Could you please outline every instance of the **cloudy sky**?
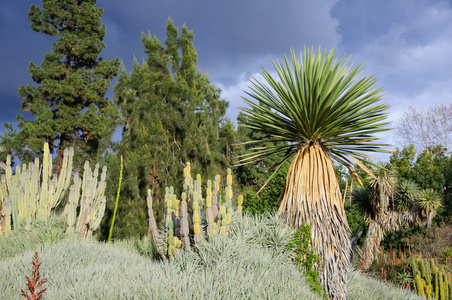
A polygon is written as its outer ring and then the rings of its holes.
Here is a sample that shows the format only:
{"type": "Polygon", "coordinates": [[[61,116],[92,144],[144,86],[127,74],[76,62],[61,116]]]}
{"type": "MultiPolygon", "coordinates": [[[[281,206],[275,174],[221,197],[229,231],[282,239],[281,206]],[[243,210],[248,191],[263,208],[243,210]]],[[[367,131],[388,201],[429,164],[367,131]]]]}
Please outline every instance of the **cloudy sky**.
{"type": "MultiPolygon", "coordinates": [[[[141,0],[99,0],[97,6],[104,8],[103,22],[107,27],[105,42],[108,46],[100,55],[107,60],[118,56],[129,71],[134,56],[141,62],[144,56],[140,32],[149,32],[163,41],[165,37],[165,27],[169,15],[178,27],[185,23],[196,36],[194,43],[198,53],[199,68],[208,74],[212,82],[222,89],[222,96],[230,102],[227,116],[235,122],[249,78],[257,74],[262,65],[271,69],[270,56],[279,60],[293,48],[299,53],[306,46],[334,48],[337,55],[350,54],[355,63],[367,62],[363,74],[373,74],[379,78],[378,85],[385,88],[384,102],[390,105],[390,119],[393,128],[403,112],[410,106],[422,108],[437,104],[449,104],[452,99],[452,2],[432,0],[386,0],[376,1],[354,0],[230,0],[226,1],[212,0],[159,1],[141,0]]],[[[53,38],[32,31],[27,16],[30,4],[42,4],[37,0],[2,0],[0,7],[0,122],[15,122],[20,103],[17,93],[19,87],[32,81],[27,69],[30,62],[40,64],[46,52],[50,51],[53,38]]],[[[393,135],[387,133],[383,138],[385,142],[394,143],[393,135]]],[[[113,96],[110,88],[109,99],[113,96]]],[[[0,134],[5,131],[1,127],[0,134]]]]}

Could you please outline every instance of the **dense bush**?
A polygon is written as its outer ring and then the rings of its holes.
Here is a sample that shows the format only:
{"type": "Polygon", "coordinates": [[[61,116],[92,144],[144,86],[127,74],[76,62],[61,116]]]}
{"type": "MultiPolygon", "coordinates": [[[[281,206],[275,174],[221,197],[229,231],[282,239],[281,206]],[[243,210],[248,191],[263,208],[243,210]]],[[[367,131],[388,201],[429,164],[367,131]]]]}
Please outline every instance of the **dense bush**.
{"type": "MultiPolygon", "coordinates": [[[[276,173],[270,182],[264,187],[260,193],[256,195],[256,192],[262,187],[258,185],[253,188],[255,189],[248,189],[244,194],[244,204],[243,202],[244,211],[249,213],[256,214],[261,214],[267,212],[276,212],[279,207],[279,199],[280,195],[284,188],[287,173],[288,169],[288,164],[282,166],[280,170],[276,173]]],[[[266,180],[261,180],[262,185],[266,180]]]]}

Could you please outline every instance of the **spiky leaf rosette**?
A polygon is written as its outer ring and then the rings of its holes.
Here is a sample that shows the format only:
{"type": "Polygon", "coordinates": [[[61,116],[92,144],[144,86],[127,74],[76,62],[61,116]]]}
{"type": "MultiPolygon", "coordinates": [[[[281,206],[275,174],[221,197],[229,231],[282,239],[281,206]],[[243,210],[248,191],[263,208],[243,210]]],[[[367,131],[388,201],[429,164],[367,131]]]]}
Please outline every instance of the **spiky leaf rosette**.
{"type": "Polygon", "coordinates": [[[400,211],[409,211],[412,207],[418,197],[420,190],[419,186],[413,181],[404,179],[399,182],[397,187],[397,191],[395,195],[395,207],[400,211]]]}
{"type": "Polygon", "coordinates": [[[359,74],[362,64],[352,70],[347,65],[348,60],[334,58],[333,51],[315,54],[313,49],[305,49],[298,61],[292,49],[292,65],[285,56],[285,63],[273,62],[277,75],[276,79],[264,68],[261,72],[264,81],[251,80],[250,92],[246,94],[255,100],[243,99],[250,107],[241,108],[246,116],[244,126],[271,136],[272,143],[265,144],[268,140],[248,141],[258,145],[253,153],[246,154],[240,158],[240,163],[251,163],[265,156],[275,155],[281,157],[280,163],[274,167],[276,172],[284,161],[294,158],[288,172],[285,188],[281,198],[281,204],[278,214],[285,214],[287,221],[298,227],[305,221],[311,225],[311,245],[323,258],[319,278],[326,292],[334,299],[346,299],[345,283],[350,251],[349,229],[332,160],[344,165],[356,176],[354,168],[355,164],[370,172],[361,162],[368,156],[362,153],[366,151],[385,152],[381,147],[385,145],[377,143],[373,134],[386,130],[386,105],[379,103],[382,89],[373,87],[377,79],[372,76],[360,78],[359,74]]]}
{"type": "Polygon", "coordinates": [[[418,197],[417,202],[421,210],[421,214],[425,217],[427,217],[427,228],[431,230],[432,224],[432,220],[436,214],[437,210],[442,206],[442,196],[437,192],[432,189],[425,189],[420,192],[418,197]]]}
{"type": "Polygon", "coordinates": [[[390,207],[391,202],[395,193],[397,184],[397,177],[395,168],[389,163],[379,163],[378,167],[374,167],[372,172],[375,176],[369,180],[370,190],[370,200],[373,210],[374,218],[378,218],[386,213],[390,207]]]}

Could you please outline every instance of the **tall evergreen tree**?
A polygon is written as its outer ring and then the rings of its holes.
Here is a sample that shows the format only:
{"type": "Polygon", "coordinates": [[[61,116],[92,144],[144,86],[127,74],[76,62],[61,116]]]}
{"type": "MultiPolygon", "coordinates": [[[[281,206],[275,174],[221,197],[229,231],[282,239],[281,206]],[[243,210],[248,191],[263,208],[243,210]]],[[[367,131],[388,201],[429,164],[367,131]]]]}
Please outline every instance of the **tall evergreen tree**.
{"type": "MultiPolygon", "coordinates": [[[[118,83],[115,87],[115,101],[120,107],[124,124],[122,137],[122,141],[114,146],[114,152],[107,157],[110,166],[112,185],[117,183],[120,155],[124,156],[124,167],[119,204],[113,235],[119,237],[145,234],[148,228],[146,201],[147,189],[153,189],[155,206],[163,198],[162,191],[165,186],[174,186],[179,193],[183,178],[183,169],[187,161],[191,162],[193,174],[200,173],[205,179],[225,170],[230,164],[234,140],[234,129],[231,123],[224,117],[228,103],[220,98],[220,90],[210,83],[208,77],[197,69],[197,54],[193,44],[194,35],[185,25],[179,30],[170,18],[166,28],[167,37],[163,46],[156,37],[142,34],[142,39],[148,59],[140,65],[135,59],[132,72],[128,74],[124,71],[118,76],[118,83]]],[[[113,204],[111,200],[106,207],[111,212],[113,204]]]]}
{"type": "Polygon", "coordinates": [[[2,139],[2,143],[8,151],[14,152],[25,163],[40,154],[44,142],[48,142],[52,153],[58,152],[57,167],[60,167],[64,149],[71,146],[75,147],[74,163],[80,167],[86,159],[93,160],[105,150],[114,131],[114,122],[118,115],[116,107],[104,97],[113,78],[117,75],[119,68],[119,59],[104,60],[98,56],[106,46],[102,41],[105,35],[105,25],[101,24],[103,9],[95,7],[96,0],[43,0],[42,8],[31,4],[28,17],[31,21],[31,28],[37,32],[57,37],[52,47],[52,51],[47,53],[40,67],[30,62],[29,70],[36,85],[21,86],[18,93],[21,99],[21,111],[30,112],[35,120],[28,120],[21,113],[17,116],[19,132],[13,133],[2,139]]]}

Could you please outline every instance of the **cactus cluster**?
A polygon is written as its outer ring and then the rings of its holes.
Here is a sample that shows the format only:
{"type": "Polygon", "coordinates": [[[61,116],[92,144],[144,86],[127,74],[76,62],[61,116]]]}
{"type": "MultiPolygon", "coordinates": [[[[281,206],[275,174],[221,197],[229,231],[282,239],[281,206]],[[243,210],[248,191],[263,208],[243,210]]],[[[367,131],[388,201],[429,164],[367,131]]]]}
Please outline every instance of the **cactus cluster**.
{"type": "MultiPolygon", "coordinates": [[[[18,165],[15,170],[15,174],[12,173],[11,162],[11,158],[8,154],[6,166],[5,174],[0,177],[0,206],[3,207],[8,218],[12,218],[13,230],[22,228],[29,229],[33,220],[42,221],[47,219],[50,215],[51,210],[58,206],[61,202],[69,187],[71,181],[73,150],[72,148],[64,150],[64,156],[59,177],[52,173],[52,158],[51,156],[47,142],[44,146],[44,153],[42,166],[37,157],[34,162],[28,164],[18,165]]],[[[5,223],[5,233],[11,232],[11,219],[5,223]]]]}
{"type": "Polygon", "coordinates": [[[101,178],[98,184],[98,164],[93,172],[86,161],[82,180],[77,172],[74,175],[73,185],[71,185],[72,174],[73,148],[64,149],[63,160],[59,175],[53,173],[52,160],[48,143],[44,143],[44,152],[42,165],[37,157],[33,163],[17,166],[13,175],[11,165],[11,156],[7,157],[5,174],[0,177],[0,235],[7,235],[13,230],[17,230],[21,228],[29,229],[34,221],[45,221],[51,216],[51,212],[59,209],[63,200],[68,198],[62,214],[67,215],[68,231],[74,233],[74,225],[80,236],[89,239],[94,231],[99,225],[105,209],[105,199],[104,192],[105,188],[106,166],[102,171],[101,178]],[[76,218],[78,206],[80,207],[78,219],[76,218]],[[80,197],[80,190],[83,191],[80,197]]]}
{"type": "Polygon", "coordinates": [[[415,256],[411,258],[411,265],[414,277],[413,284],[416,293],[429,299],[452,299],[452,288],[451,275],[445,270],[438,267],[432,257],[429,262],[419,256],[415,256]]]}
{"type": "Polygon", "coordinates": [[[106,173],[107,169],[104,165],[102,171],[100,180],[98,184],[99,165],[96,164],[93,172],[90,167],[88,162],[85,161],[83,178],[82,180],[77,172],[74,175],[74,183],[70,188],[68,202],[65,208],[65,212],[67,216],[68,232],[72,233],[77,232],[79,236],[87,239],[91,239],[93,233],[99,226],[105,211],[106,203],[106,198],[104,194],[106,186],[106,173]],[[76,220],[77,207],[80,207],[78,217],[76,220]],[[80,189],[81,188],[82,193],[80,196],[80,189]]]}
{"type": "MultiPolygon", "coordinates": [[[[228,226],[231,221],[233,210],[233,200],[232,177],[231,170],[228,169],[225,188],[221,190],[221,175],[216,175],[212,185],[211,179],[207,181],[205,191],[201,188],[202,180],[201,175],[197,175],[195,181],[191,176],[191,165],[187,161],[187,165],[184,169],[184,178],[183,191],[179,200],[174,193],[174,187],[165,188],[165,198],[164,219],[163,229],[159,231],[156,224],[152,207],[152,193],[149,189],[147,200],[149,211],[149,221],[150,229],[159,252],[163,259],[170,258],[178,256],[182,248],[189,249],[204,239],[207,239],[213,235],[218,234],[224,236],[228,234],[228,226]]],[[[237,198],[237,213],[241,216],[243,198],[240,194],[237,198]]]]}

